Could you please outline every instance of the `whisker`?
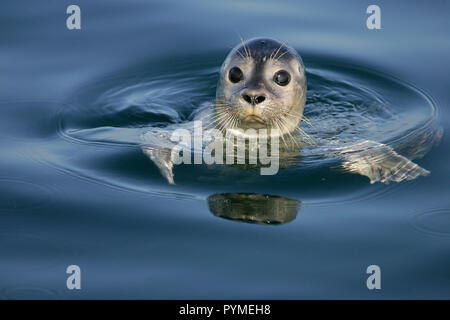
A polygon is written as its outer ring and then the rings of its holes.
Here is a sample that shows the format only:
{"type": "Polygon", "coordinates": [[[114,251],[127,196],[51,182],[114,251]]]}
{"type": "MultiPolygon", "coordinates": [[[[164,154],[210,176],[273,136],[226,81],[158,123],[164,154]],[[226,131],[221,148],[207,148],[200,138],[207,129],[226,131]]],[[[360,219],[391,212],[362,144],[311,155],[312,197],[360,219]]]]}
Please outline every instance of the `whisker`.
{"type": "Polygon", "coordinates": [[[239,51],[241,50],[236,50],[237,53],[244,59],[245,59],[244,55],[239,51]]]}
{"type": "Polygon", "coordinates": [[[274,60],[278,60],[277,55],[280,50],[285,44],[283,42],[278,49],[273,57],[274,60]]]}
{"type": "MultiPolygon", "coordinates": [[[[288,135],[295,144],[295,145],[299,147],[300,145],[300,144],[297,139],[295,139],[291,131],[288,131],[288,135]]],[[[287,127],[287,124],[286,125],[287,127]]]]}
{"type": "Polygon", "coordinates": [[[286,51],[284,52],[278,56],[278,57],[274,60],[279,61],[280,58],[284,56],[284,55],[288,53],[288,51],[286,51]]]}
{"type": "Polygon", "coordinates": [[[291,133],[288,129],[284,119],[280,118],[278,118],[278,121],[280,124],[284,129],[284,135],[296,144],[298,145],[298,143],[294,138],[291,133]]]}
{"type": "Polygon", "coordinates": [[[307,117],[303,116],[302,118],[302,122],[303,121],[306,123],[312,128],[317,131],[318,131],[318,130],[307,117]]]}
{"type": "Polygon", "coordinates": [[[246,54],[246,58],[250,58],[249,53],[247,50],[247,48],[244,41],[242,37],[240,37],[241,42],[243,46],[244,50],[246,54]]]}
{"type": "Polygon", "coordinates": [[[272,51],[269,58],[270,59],[274,58],[273,57],[273,55],[276,49],[272,50],[272,51]]]}
{"type": "Polygon", "coordinates": [[[277,119],[273,119],[275,120],[274,123],[280,132],[282,134],[280,135],[282,139],[284,145],[287,146],[287,144],[284,137],[283,131],[280,127],[278,122],[277,119]]]}
{"type": "Polygon", "coordinates": [[[302,128],[297,127],[296,130],[296,131],[310,143],[312,144],[316,144],[315,140],[312,138],[301,129],[302,128]]]}

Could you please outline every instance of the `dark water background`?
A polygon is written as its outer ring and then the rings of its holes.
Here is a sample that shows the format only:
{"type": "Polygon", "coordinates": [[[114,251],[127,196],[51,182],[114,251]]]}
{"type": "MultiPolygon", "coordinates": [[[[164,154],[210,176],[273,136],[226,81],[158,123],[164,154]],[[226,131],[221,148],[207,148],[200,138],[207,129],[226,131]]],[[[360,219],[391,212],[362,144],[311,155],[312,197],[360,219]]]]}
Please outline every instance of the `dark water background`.
{"type": "MultiPolygon", "coordinates": [[[[0,298],[446,298],[450,298],[450,269],[449,144],[445,134],[449,129],[450,2],[379,1],[382,13],[382,30],[372,31],[365,28],[368,1],[267,1],[184,1],[76,1],[82,12],[82,31],[67,31],[65,24],[68,1],[6,1],[0,13],[0,146],[0,298]],[[211,170],[203,166],[175,168],[177,186],[168,186],[127,133],[129,129],[184,121],[197,106],[214,98],[216,72],[228,51],[239,42],[239,37],[268,36],[286,41],[302,54],[309,76],[307,116],[333,124],[333,117],[322,118],[317,110],[326,102],[336,107],[369,108],[371,117],[366,117],[367,133],[380,140],[391,140],[429,118],[432,107],[445,133],[440,144],[416,162],[432,172],[429,176],[398,184],[370,185],[366,177],[344,173],[307,156],[296,166],[269,178],[252,172],[211,170]],[[265,194],[292,199],[299,204],[287,223],[275,226],[237,222],[215,216],[207,198],[218,194],[239,192],[265,194]],[[66,290],[66,266],[78,264],[82,271],[82,291],[66,290]],[[373,263],[382,269],[382,290],[369,291],[366,286],[366,268],[373,263]],[[375,128],[373,121],[386,124],[375,128]]],[[[240,205],[250,211],[251,201],[240,205]]],[[[265,209],[257,202],[255,211],[265,209]]]]}

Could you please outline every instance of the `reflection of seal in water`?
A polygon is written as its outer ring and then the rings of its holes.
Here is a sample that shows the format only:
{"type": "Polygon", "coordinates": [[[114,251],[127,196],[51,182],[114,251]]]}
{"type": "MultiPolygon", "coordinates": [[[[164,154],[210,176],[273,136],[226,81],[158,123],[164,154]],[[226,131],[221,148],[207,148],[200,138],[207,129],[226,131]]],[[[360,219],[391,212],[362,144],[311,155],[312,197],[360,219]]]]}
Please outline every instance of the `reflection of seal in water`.
{"type": "MultiPolygon", "coordinates": [[[[280,165],[286,155],[299,154],[301,145],[305,145],[305,135],[299,125],[301,120],[308,121],[302,116],[306,100],[306,81],[305,72],[301,58],[294,49],[276,40],[263,38],[256,38],[244,42],[233,49],[226,58],[221,68],[216,93],[216,104],[204,112],[199,112],[195,120],[201,120],[208,127],[214,126],[222,131],[230,132],[237,136],[243,132],[237,129],[260,128],[276,129],[281,133],[282,144],[280,152],[280,165]]],[[[378,182],[388,183],[414,179],[419,176],[426,176],[429,172],[398,153],[390,146],[371,140],[331,141],[322,140],[315,144],[328,154],[330,158],[340,159],[342,169],[369,177],[371,183],[378,182]]],[[[173,163],[171,152],[174,146],[169,138],[175,127],[151,130],[144,136],[145,144],[141,149],[153,160],[169,183],[173,183],[173,163]]],[[[411,158],[421,157],[440,137],[440,132],[433,126],[421,135],[414,136],[402,146],[396,146],[401,150],[409,150],[404,154],[411,158]]],[[[185,123],[184,128],[189,126],[185,123]]]]}
{"type": "Polygon", "coordinates": [[[225,194],[219,194],[213,195],[208,198],[208,204],[211,212],[218,217],[252,223],[271,224],[283,224],[291,221],[295,219],[300,205],[300,201],[288,199],[283,197],[259,194],[243,193],[229,193],[225,194]]]}

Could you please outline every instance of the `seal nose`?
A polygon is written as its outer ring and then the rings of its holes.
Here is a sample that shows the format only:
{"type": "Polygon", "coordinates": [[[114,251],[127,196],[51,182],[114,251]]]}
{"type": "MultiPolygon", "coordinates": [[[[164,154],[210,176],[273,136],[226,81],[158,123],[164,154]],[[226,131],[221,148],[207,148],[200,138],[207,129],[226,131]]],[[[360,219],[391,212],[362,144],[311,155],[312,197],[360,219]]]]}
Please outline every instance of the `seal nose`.
{"type": "Polygon", "coordinates": [[[254,105],[258,104],[264,101],[265,101],[266,97],[262,94],[261,93],[249,92],[243,92],[242,94],[242,98],[248,103],[254,105]]]}

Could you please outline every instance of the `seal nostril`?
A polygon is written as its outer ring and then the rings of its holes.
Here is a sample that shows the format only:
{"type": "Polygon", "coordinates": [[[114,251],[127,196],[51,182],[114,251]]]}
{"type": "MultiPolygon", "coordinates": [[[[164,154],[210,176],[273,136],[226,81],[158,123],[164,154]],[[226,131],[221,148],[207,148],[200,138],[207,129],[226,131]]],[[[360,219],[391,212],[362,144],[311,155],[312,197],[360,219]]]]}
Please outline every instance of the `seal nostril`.
{"type": "Polygon", "coordinates": [[[252,103],[252,99],[249,95],[245,94],[242,95],[242,96],[245,101],[251,104],[252,103]]]}
{"type": "Polygon", "coordinates": [[[242,97],[247,103],[252,104],[258,104],[266,100],[265,96],[261,95],[262,96],[255,96],[253,95],[251,96],[247,94],[242,94],[242,97]]]}
{"type": "Polygon", "coordinates": [[[255,103],[258,104],[264,101],[265,101],[265,97],[263,96],[259,96],[255,97],[255,103]]]}

